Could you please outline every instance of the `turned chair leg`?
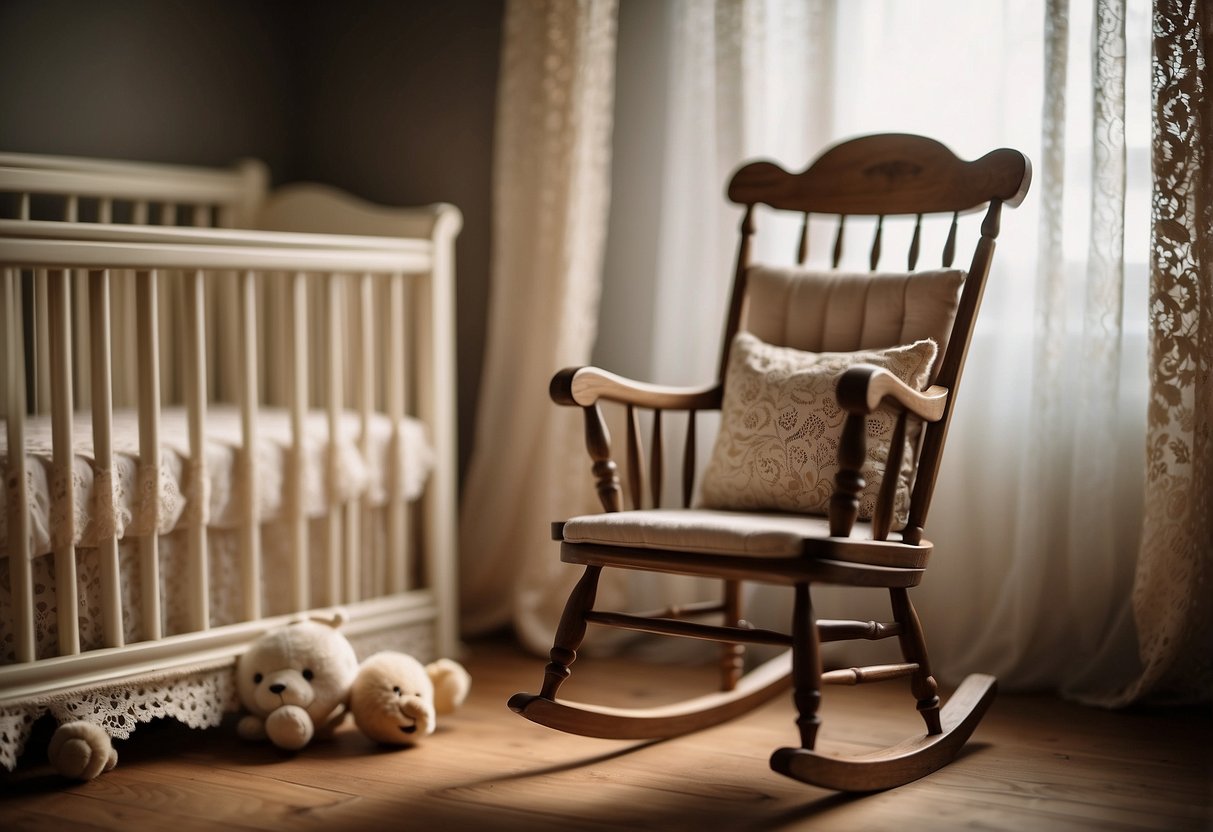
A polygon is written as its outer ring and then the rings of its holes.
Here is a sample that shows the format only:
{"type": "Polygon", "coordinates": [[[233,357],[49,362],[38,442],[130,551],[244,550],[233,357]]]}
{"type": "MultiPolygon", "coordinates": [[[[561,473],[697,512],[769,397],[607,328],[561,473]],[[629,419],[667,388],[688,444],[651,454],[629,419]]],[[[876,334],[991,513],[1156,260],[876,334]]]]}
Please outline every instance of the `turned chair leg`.
{"type": "Polygon", "coordinates": [[[813,750],[820,719],[818,712],[820,702],[821,674],[822,670],[818,630],[807,584],[796,584],[794,590],[792,667],[793,699],[798,712],[797,723],[801,740],[801,748],[813,750]]]}
{"type": "Polygon", "coordinates": [[[545,667],[544,680],[540,696],[553,701],[561,684],[571,675],[570,666],[576,659],[576,651],[583,641],[587,627],[585,616],[594,606],[601,566],[587,566],[583,575],[570,594],[562,614],[550,653],[550,663],[545,667]]]}
{"type": "MultiPolygon", "coordinates": [[[[727,692],[734,690],[743,673],[744,665],[745,645],[738,643],[721,643],[720,651],[721,690],[727,692]]],[[[742,622],[741,586],[739,581],[727,579],[724,583],[724,594],[723,601],[725,626],[738,627],[742,622]]]]}
{"type": "Polygon", "coordinates": [[[890,595],[894,620],[902,625],[902,634],[898,637],[905,661],[917,663],[919,668],[911,677],[911,690],[917,701],[917,707],[924,720],[929,736],[942,733],[940,718],[940,701],[937,684],[931,673],[924,636],[920,621],[905,588],[891,588],[890,595]]]}

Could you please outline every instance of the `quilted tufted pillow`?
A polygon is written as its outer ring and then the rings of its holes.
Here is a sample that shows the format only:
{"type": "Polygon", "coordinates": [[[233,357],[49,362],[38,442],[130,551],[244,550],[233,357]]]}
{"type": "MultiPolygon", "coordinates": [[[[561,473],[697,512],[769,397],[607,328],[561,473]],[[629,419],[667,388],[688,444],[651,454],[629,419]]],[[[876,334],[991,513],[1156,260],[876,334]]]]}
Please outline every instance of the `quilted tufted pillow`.
{"type": "MultiPolygon", "coordinates": [[[[720,430],[702,482],[701,503],[706,508],[745,510],[773,510],[826,515],[838,468],[837,453],[846,414],[836,399],[837,380],[846,369],[860,362],[884,368],[915,389],[924,388],[937,353],[937,344],[928,338],[908,345],[855,352],[813,353],[764,343],[749,332],[739,332],[733,341],[726,376],[720,430]]],[[[867,418],[867,453],[862,472],[867,483],[860,495],[860,518],[872,517],[896,419],[892,411],[881,407],[867,418]]],[[[903,528],[908,518],[911,454],[905,454],[894,503],[894,528],[903,528]]],[[[921,424],[912,420],[907,426],[907,442],[914,448],[921,424]]]]}

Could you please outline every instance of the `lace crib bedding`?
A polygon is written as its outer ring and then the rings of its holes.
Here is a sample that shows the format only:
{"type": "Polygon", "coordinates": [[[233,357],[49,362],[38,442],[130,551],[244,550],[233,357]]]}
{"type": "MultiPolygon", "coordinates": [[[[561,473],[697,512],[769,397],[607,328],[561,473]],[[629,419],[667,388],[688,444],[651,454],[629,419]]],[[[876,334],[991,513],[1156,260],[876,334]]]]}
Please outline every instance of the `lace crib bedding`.
{"type": "MultiPolygon", "coordinates": [[[[238,459],[241,445],[240,413],[235,407],[211,406],[207,415],[205,503],[190,488],[187,419],[184,409],[170,407],[162,412],[160,492],[143,496],[138,487],[138,419],[133,412],[119,411],[114,414],[112,500],[104,500],[107,476],[95,469],[89,414],[76,415],[72,488],[75,498],[75,536],[82,650],[102,647],[101,572],[96,547],[109,533],[119,537],[119,564],[127,642],[141,640],[143,627],[137,537],[154,529],[160,537],[160,585],[165,635],[187,631],[188,563],[187,528],[204,521],[208,531],[211,626],[240,621],[244,595],[240,579],[239,523],[245,515],[250,488],[238,459]]],[[[309,546],[313,597],[321,597],[327,552],[321,519],[333,503],[344,503],[357,495],[371,507],[385,504],[390,474],[391,422],[380,413],[370,418],[366,456],[359,452],[360,416],[343,412],[338,421],[336,478],[327,478],[329,437],[326,413],[318,412],[306,416],[302,483],[304,510],[310,521],[309,546]]],[[[286,527],[287,483],[293,479],[289,412],[267,408],[259,412],[255,464],[263,559],[262,599],[267,616],[290,611],[287,582],[274,578],[285,573],[291,558],[286,527]]],[[[67,524],[59,521],[65,501],[51,498],[66,489],[52,481],[50,417],[32,417],[26,426],[26,455],[36,614],[35,633],[37,658],[56,656],[57,630],[53,549],[67,524]]],[[[411,501],[420,496],[434,461],[422,423],[410,418],[402,424],[401,463],[405,498],[411,501]]],[[[15,660],[8,551],[8,493],[0,493],[0,613],[0,664],[15,660]]],[[[0,463],[7,467],[8,447],[0,429],[0,463]]]]}
{"type": "MultiPolygon", "coordinates": [[[[199,521],[214,529],[237,528],[247,509],[250,486],[238,462],[242,441],[240,412],[236,407],[213,405],[207,411],[205,504],[188,487],[189,448],[187,414],[183,408],[164,408],[160,422],[161,473],[159,493],[141,495],[137,480],[139,449],[137,414],[130,410],[115,411],[113,418],[113,473],[96,470],[90,414],[78,411],[74,420],[75,451],[71,486],[75,499],[74,545],[90,548],[112,534],[120,538],[148,534],[153,530],[162,535],[199,521]],[[113,500],[103,500],[107,477],[112,484],[113,500]]],[[[356,446],[361,432],[359,414],[346,411],[338,418],[336,481],[327,482],[329,437],[327,414],[309,411],[304,420],[303,505],[308,517],[322,516],[332,502],[342,503],[360,494],[373,505],[383,505],[387,494],[391,424],[386,415],[372,414],[369,423],[368,452],[365,460],[356,446]]],[[[57,521],[64,503],[53,501],[51,425],[50,416],[34,416],[25,425],[25,443],[33,555],[46,554],[65,541],[56,537],[69,525],[57,521]]],[[[290,416],[284,409],[259,410],[254,469],[260,520],[273,521],[285,511],[291,451],[290,416]]],[[[405,497],[411,501],[420,495],[434,460],[422,423],[409,417],[402,426],[401,466],[405,497]]],[[[8,552],[8,490],[0,490],[0,552],[8,552]]],[[[0,459],[7,469],[8,451],[6,433],[0,429],[0,459]]]]}

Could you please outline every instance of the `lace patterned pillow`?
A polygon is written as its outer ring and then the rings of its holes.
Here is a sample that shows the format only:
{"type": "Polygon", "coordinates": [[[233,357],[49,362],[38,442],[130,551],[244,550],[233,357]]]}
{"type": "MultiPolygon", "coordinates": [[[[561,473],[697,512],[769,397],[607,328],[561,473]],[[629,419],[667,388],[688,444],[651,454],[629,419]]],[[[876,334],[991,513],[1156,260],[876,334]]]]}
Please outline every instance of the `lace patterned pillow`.
{"type": "MultiPolygon", "coordinates": [[[[786,511],[826,515],[838,468],[837,453],[846,414],[836,400],[837,379],[849,367],[862,362],[884,368],[912,387],[923,389],[937,353],[937,344],[931,339],[887,349],[840,353],[814,353],[766,344],[746,331],[734,338],[727,370],[720,431],[703,478],[701,502],[706,508],[786,511]]],[[[867,418],[867,453],[862,472],[867,483],[860,496],[860,518],[872,517],[896,420],[892,412],[882,407],[867,418]]],[[[903,528],[908,518],[911,459],[905,454],[894,503],[894,528],[903,528]]],[[[914,448],[921,424],[913,420],[907,427],[907,442],[914,448]]]]}

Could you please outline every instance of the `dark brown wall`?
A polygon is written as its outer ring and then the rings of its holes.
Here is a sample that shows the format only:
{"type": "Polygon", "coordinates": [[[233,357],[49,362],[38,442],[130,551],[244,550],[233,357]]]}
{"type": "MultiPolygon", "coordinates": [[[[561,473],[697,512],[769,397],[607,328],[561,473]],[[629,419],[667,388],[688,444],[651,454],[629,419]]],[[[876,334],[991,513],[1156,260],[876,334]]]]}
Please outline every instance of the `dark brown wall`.
{"type": "Polygon", "coordinates": [[[261,2],[157,2],[153,0],[111,0],[101,3],[58,0],[1,0],[0,5],[0,149],[199,164],[226,164],[244,155],[262,158],[279,171],[288,171],[298,141],[291,135],[292,111],[301,95],[292,70],[294,45],[279,23],[281,6],[261,2]]]}
{"type": "Polygon", "coordinates": [[[243,156],[267,161],[276,184],[302,180],[323,181],[379,203],[402,205],[446,201],[461,207],[465,220],[457,251],[461,471],[468,452],[482,358],[489,267],[492,136],[503,0],[445,0],[441,2],[370,0],[275,2],[269,0],[0,0],[0,150],[223,166],[243,156]]]}

